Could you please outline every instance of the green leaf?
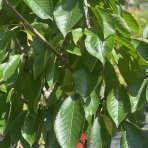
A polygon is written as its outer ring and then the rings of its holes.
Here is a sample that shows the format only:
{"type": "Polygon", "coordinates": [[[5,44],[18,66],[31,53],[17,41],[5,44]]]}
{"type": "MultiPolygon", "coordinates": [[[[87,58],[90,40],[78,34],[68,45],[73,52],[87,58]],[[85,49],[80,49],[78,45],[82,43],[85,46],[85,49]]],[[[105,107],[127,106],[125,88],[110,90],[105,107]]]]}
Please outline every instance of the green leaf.
{"type": "Polygon", "coordinates": [[[79,47],[72,43],[71,45],[67,47],[66,51],[69,53],[79,56],[81,56],[82,55],[81,50],[79,47]]]}
{"type": "Polygon", "coordinates": [[[106,122],[108,121],[104,118],[105,117],[101,115],[101,117],[97,117],[94,121],[93,125],[88,137],[89,137],[87,143],[87,147],[90,148],[99,148],[110,147],[111,141],[111,135],[109,131],[111,126],[110,125],[111,122],[106,122]]]}
{"type": "Polygon", "coordinates": [[[62,88],[63,92],[65,92],[68,96],[69,94],[69,96],[74,94],[75,93],[75,89],[73,85],[73,80],[72,73],[70,71],[66,71],[64,76],[62,88]]]}
{"type": "Polygon", "coordinates": [[[96,68],[91,72],[89,72],[83,65],[82,67],[79,63],[79,66],[74,70],[73,75],[74,83],[76,86],[76,88],[82,97],[87,98],[92,92],[96,87],[98,83],[99,83],[101,78],[100,75],[100,70],[99,72],[98,68],[96,68]]]}
{"type": "MultiPolygon", "coordinates": [[[[7,52],[6,52],[3,57],[0,61],[2,63],[4,63],[8,61],[9,59],[9,54],[11,53],[7,52]]],[[[4,49],[2,53],[3,55],[4,51],[4,49]]]]}
{"type": "Polygon", "coordinates": [[[115,44],[114,37],[113,36],[109,36],[108,39],[107,37],[103,43],[103,45],[104,53],[105,57],[109,58],[111,54],[114,47],[114,42],[115,44]]]}
{"type": "Polygon", "coordinates": [[[147,84],[146,95],[146,100],[148,103],[148,86],[147,84]]]}
{"type": "Polygon", "coordinates": [[[60,100],[54,104],[57,104],[55,105],[49,106],[46,112],[46,119],[45,124],[46,128],[45,126],[46,130],[46,131],[50,131],[54,129],[55,118],[57,115],[59,111],[59,109],[60,109],[63,102],[60,100]]]}
{"type": "Polygon", "coordinates": [[[127,115],[130,110],[130,104],[129,95],[128,97],[127,93],[123,87],[118,87],[117,89],[113,91],[113,90],[110,92],[107,98],[107,109],[109,113],[116,125],[118,127],[122,121],[126,118],[127,115]]]}
{"type": "Polygon", "coordinates": [[[102,144],[104,143],[102,143],[101,134],[101,127],[99,121],[99,120],[97,117],[94,121],[92,128],[90,132],[88,140],[87,145],[88,148],[102,148],[102,144]]]}
{"type": "Polygon", "coordinates": [[[125,5],[126,0],[118,0],[120,4],[121,3],[123,5],[125,5]]]}
{"type": "Polygon", "coordinates": [[[82,65],[90,72],[91,72],[95,69],[93,68],[96,68],[97,63],[98,64],[98,69],[101,69],[102,67],[102,65],[99,61],[99,65],[98,63],[98,59],[93,56],[86,51],[87,52],[84,52],[82,56],[80,58],[79,63],[78,61],[77,66],[82,65]]]}
{"type": "Polygon", "coordinates": [[[56,132],[52,129],[49,134],[48,143],[47,147],[50,148],[55,148],[53,147],[57,148],[61,148],[57,140],[55,133],[56,132]]]}
{"type": "Polygon", "coordinates": [[[5,68],[3,72],[3,79],[6,80],[10,78],[15,72],[19,64],[20,60],[20,55],[15,55],[11,57],[10,57],[9,61],[7,63],[5,68]]]}
{"type": "Polygon", "coordinates": [[[34,116],[32,117],[28,116],[25,120],[24,125],[22,131],[22,135],[25,140],[32,146],[36,140],[37,134],[37,130],[35,130],[35,123],[36,117],[34,116]]]}
{"type": "Polygon", "coordinates": [[[55,85],[54,89],[53,89],[48,98],[47,103],[48,107],[49,107],[57,103],[57,102],[60,98],[62,94],[62,91],[60,86],[56,85],[55,85]]]}
{"type": "Polygon", "coordinates": [[[0,11],[2,8],[3,0],[0,0],[0,11]]]}
{"type": "Polygon", "coordinates": [[[144,38],[148,38],[148,25],[146,25],[145,29],[144,27],[143,36],[144,38]]]}
{"type": "Polygon", "coordinates": [[[1,142],[0,140],[0,147],[7,148],[11,146],[11,141],[10,134],[7,134],[1,142]]]}
{"type": "Polygon", "coordinates": [[[42,78],[37,78],[39,79],[35,80],[34,81],[33,74],[25,70],[23,66],[20,70],[18,77],[15,84],[15,88],[17,91],[18,92],[24,96],[24,97],[28,102],[28,106],[30,111],[34,111],[37,112],[39,100],[40,100],[41,91],[42,87],[42,82],[43,84],[42,78]]]}
{"type": "Polygon", "coordinates": [[[43,73],[44,69],[44,55],[39,55],[35,57],[33,65],[34,77],[35,81],[38,77],[39,76],[43,73]]]}
{"type": "Polygon", "coordinates": [[[119,10],[118,11],[119,7],[118,9],[119,5],[115,2],[117,1],[111,0],[109,2],[110,5],[117,14],[118,14],[118,12],[119,10]]]}
{"type": "Polygon", "coordinates": [[[65,36],[74,26],[82,17],[83,15],[82,9],[83,11],[83,5],[81,1],[79,0],[64,0],[60,2],[55,9],[54,14],[54,18],[59,29],[62,33],[65,36]]]}
{"type": "Polygon", "coordinates": [[[115,34],[115,31],[114,22],[113,18],[111,14],[105,10],[100,8],[97,9],[97,10],[102,19],[102,24],[103,22],[102,27],[103,25],[104,38],[106,38],[110,36],[111,35],[115,34]]]}
{"type": "Polygon", "coordinates": [[[3,134],[6,128],[7,121],[8,117],[8,112],[7,112],[9,109],[9,102],[7,102],[7,94],[3,92],[2,94],[2,89],[3,89],[1,85],[0,90],[0,133],[2,133],[3,134]]]}
{"type": "Polygon", "coordinates": [[[24,0],[24,1],[32,10],[36,15],[42,19],[52,19],[52,13],[53,9],[52,2],[51,0],[41,0],[43,1],[37,0],[24,0]]]}
{"type": "Polygon", "coordinates": [[[57,139],[62,148],[74,148],[75,146],[79,141],[80,136],[83,129],[84,119],[84,113],[83,108],[81,102],[81,98],[78,96],[71,96],[73,97],[68,97],[63,103],[56,117],[55,123],[54,127],[57,139]]]}
{"type": "Polygon", "coordinates": [[[143,128],[145,124],[145,116],[146,108],[144,104],[142,107],[133,113],[129,114],[128,116],[128,120],[132,123],[136,125],[141,128],[143,128]]]}
{"type": "Polygon", "coordinates": [[[25,111],[21,111],[12,122],[10,129],[10,133],[11,139],[12,139],[14,143],[16,143],[20,140],[21,136],[21,129],[24,123],[24,119],[26,115],[27,112],[25,111]],[[16,127],[17,124],[17,129],[16,127]]]}
{"type": "Polygon", "coordinates": [[[136,63],[138,62],[133,60],[132,62],[131,62],[125,59],[120,58],[118,62],[118,66],[121,73],[125,81],[128,85],[129,86],[131,86],[135,84],[133,83],[137,84],[135,83],[138,82],[137,85],[139,82],[139,81],[143,79],[145,75],[145,70],[136,63]],[[128,78],[127,76],[128,74],[128,78]]]}
{"type": "Polygon", "coordinates": [[[72,35],[74,43],[77,45],[77,43],[82,36],[83,35],[82,28],[78,28],[73,30],[72,31],[72,35]]]}
{"type": "MultiPolygon", "coordinates": [[[[9,115],[7,121],[7,125],[5,131],[5,133],[9,133],[7,132],[11,131],[12,125],[14,126],[13,123],[13,121],[14,123],[16,119],[17,121],[17,117],[19,117],[22,111],[23,107],[23,103],[22,99],[19,98],[22,97],[18,94],[15,94],[14,91],[13,87],[9,92],[7,98],[6,102],[9,102],[10,100],[10,106],[9,115]]],[[[18,130],[17,136],[13,137],[11,137],[14,143],[18,143],[17,142],[21,136],[21,132],[20,134],[21,131],[18,130]]],[[[18,129],[21,129],[21,127],[19,127],[23,125],[18,125],[18,129]]],[[[14,133],[10,133],[10,137],[11,135],[12,134],[14,133]]]]}
{"type": "Polygon", "coordinates": [[[120,37],[117,35],[115,35],[115,40],[120,44],[126,47],[127,47],[128,50],[126,51],[128,52],[132,55],[136,53],[134,53],[136,50],[130,41],[122,37],[120,37]]]}
{"type": "Polygon", "coordinates": [[[135,83],[133,87],[131,85],[129,89],[132,89],[134,93],[130,95],[131,108],[132,112],[134,112],[142,107],[142,106],[146,100],[146,87],[148,83],[148,79],[143,79],[145,80],[141,80],[135,83]]]}
{"type": "Polygon", "coordinates": [[[135,18],[134,17],[131,13],[125,10],[121,11],[123,12],[122,15],[123,13],[123,17],[126,22],[131,29],[137,33],[139,33],[139,25],[135,18]]]}
{"type": "Polygon", "coordinates": [[[126,134],[126,132],[124,131],[122,131],[122,136],[120,142],[120,144],[121,148],[129,148],[127,141],[126,134]]]}
{"type": "Polygon", "coordinates": [[[0,98],[0,148],[17,147],[19,141],[24,148],[50,147],[53,148],[75,148],[77,143],[81,142],[85,145],[82,147],[93,148],[107,148],[111,147],[111,139],[117,130],[122,132],[121,148],[135,148],[136,146],[143,148],[148,148],[148,140],[143,140],[145,137],[138,133],[134,125],[128,126],[126,121],[130,122],[141,128],[144,128],[145,114],[145,104],[148,99],[148,43],[147,39],[148,35],[147,26],[143,34],[143,38],[139,38],[135,36],[135,32],[138,32],[139,28],[138,24],[131,13],[127,12],[119,3],[126,0],[88,0],[88,11],[91,28],[86,25],[87,16],[84,1],[80,0],[11,0],[12,7],[15,9],[50,43],[72,67],[72,72],[66,68],[65,62],[61,62],[54,53],[49,51],[42,41],[27,30],[7,5],[5,4],[6,0],[0,0],[0,98]],[[87,141],[80,141],[80,135],[85,132],[89,134],[87,141]],[[12,59],[16,56],[18,59],[12,59]],[[147,144],[142,145],[145,141],[147,144]],[[134,140],[129,139],[134,137],[134,140]]]}
{"type": "Polygon", "coordinates": [[[31,48],[32,47],[34,51],[33,62],[33,67],[34,79],[36,80],[44,71],[47,65],[46,61],[44,60],[49,60],[50,58],[49,54],[46,53],[49,51],[47,51],[42,43],[39,38],[34,38],[31,44],[31,48]],[[45,57],[46,56],[48,57],[45,57]]]}
{"type": "Polygon", "coordinates": [[[148,61],[148,49],[147,51],[148,47],[148,41],[147,40],[133,39],[132,42],[133,46],[135,47],[137,51],[140,55],[141,56],[147,61],[148,61]]]}
{"type": "Polygon", "coordinates": [[[126,22],[122,17],[116,14],[111,15],[113,16],[117,30],[121,33],[126,37],[130,37],[131,35],[131,31],[126,22]]]}
{"type": "Polygon", "coordinates": [[[43,55],[45,52],[45,48],[41,41],[38,37],[34,37],[32,43],[31,41],[31,46],[33,49],[35,55],[43,55]]]}
{"type": "Polygon", "coordinates": [[[123,144],[126,145],[124,144],[128,145],[129,148],[147,148],[148,144],[147,141],[148,139],[146,137],[138,127],[128,122],[125,122],[123,125],[124,130],[125,128],[126,133],[126,137],[125,139],[125,134],[122,136],[124,136],[123,139],[124,139],[123,144]]]}
{"type": "Polygon", "coordinates": [[[6,26],[0,26],[0,50],[2,50],[6,49],[7,46],[10,42],[14,34],[14,32],[9,30],[6,26]]]}
{"type": "MultiPolygon", "coordinates": [[[[33,22],[31,25],[37,30],[44,36],[51,32],[51,29],[50,29],[48,24],[47,23],[39,22],[33,22]]],[[[33,39],[33,41],[34,41],[34,40],[33,39]]]]}
{"type": "Polygon", "coordinates": [[[85,42],[86,50],[92,55],[97,58],[104,64],[105,62],[105,58],[109,56],[110,55],[112,50],[114,46],[114,38],[113,36],[109,36],[108,39],[107,37],[103,43],[96,34],[91,31],[87,29],[85,29],[85,33],[86,37],[85,42]]]}
{"type": "Polygon", "coordinates": [[[54,88],[54,86],[58,80],[60,71],[58,64],[55,60],[56,59],[52,59],[51,57],[50,65],[47,71],[46,75],[46,79],[48,84],[50,88],[54,88]]]}
{"type": "Polygon", "coordinates": [[[0,64],[0,82],[3,81],[3,72],[6,66],[6,63],[2,64],[0,64]]]}
{"type": "Polygon", "coordinates": [[[103,74],[105,82],[105,96],[107,97],[110,91],[117,86],[118,86],[119,82],[116,75],[115,70],[112,64],[107,60],[105,64],[103,74]]]}
{"type": "Polygon", "coordinates": [[[97,93],[98,92],[93,91],[87,99],[84,105],[84,108],[86,115],[91,115],[95,114],[97,110],[99,105],[100,99],[97,93]]]}
{"type": "Polygon", "coordinates": [[[103,145],[101,146],[108,148],[106,147],[110,147],[111,143],[111,139],[113,132],[113,127],[112,122],[108,116],[101,114],[100,117],[101,133],[101,134],[103,145]]]}
{"type": "Polygon", "coordinates": [[[105,62],[104,55],[102,54],[104,53],[103,49],[104,51],[103,47],[102,42],[96,34],[91,31],[90,31],[87,29],[85,29],[85,36],[86,34],[85,44],[87,51],[92,55],[97,58],[103,63],[105,62]]]}
{"type": "Polygon", "coordinates": [[[23,100],[19,98],[21,98],[22,97],[18,94],[15,94],[15,91],[13,87],[9,92],[7,96],[7,98],[6,102],[9,102],[10,100],[10,108],[8,120],[10,120],[7,122],[12,122],[21,111],[22,111],[23,107],[23,100]]]}
{"type": "Polygon", "coordinates": [[[38,110],[37,114],[36,114],[32,112],[29,114],[28,115],[25,119],[24,124],[22,130],[22,135],[25,140],[30,144],[30,147],[32,147],[32,146],[36,141],[38,144],[38,141],[41,135],[39,134],[41,134],[41,130],[43,126],[40,125],[43,125],[44,116],[45,110],[42,110],[42,113],[41,110],[38,110]]]}

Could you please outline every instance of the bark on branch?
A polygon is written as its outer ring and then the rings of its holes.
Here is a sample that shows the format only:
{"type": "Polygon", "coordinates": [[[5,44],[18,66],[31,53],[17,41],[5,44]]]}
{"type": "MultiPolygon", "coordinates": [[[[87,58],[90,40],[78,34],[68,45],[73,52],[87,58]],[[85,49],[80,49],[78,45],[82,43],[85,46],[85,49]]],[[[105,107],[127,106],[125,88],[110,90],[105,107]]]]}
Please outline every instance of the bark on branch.
{"type": "Polygon", "coordinates": [[[87,0],[84,0],[84,10],[86,22],[87,27],[90,28],[91,28],[90,22],[90,18],[88,10],[88,4],[87,0]]]}
{"type": "Polygon", "coordinates": [[[49,51],[53,52],[62,63],[63,64],[64,64],[67,69],[71,71],[72,71],[72,69],[67,60],[53,47],[40,33],[33,27],[32,26],[18,11],[14,8],[8,0],[4,0],[4,2],[19,20],[23,23],[25,27],[29,30],[41,40],[41,41],[46,47],[49,51]]]}

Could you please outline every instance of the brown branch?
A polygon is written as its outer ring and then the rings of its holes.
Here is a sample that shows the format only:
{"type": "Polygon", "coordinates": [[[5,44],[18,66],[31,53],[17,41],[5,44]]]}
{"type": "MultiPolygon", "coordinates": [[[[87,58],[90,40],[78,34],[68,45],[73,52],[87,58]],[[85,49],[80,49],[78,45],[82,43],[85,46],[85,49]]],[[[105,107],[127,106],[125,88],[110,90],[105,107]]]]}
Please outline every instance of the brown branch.
{"type": "Polygon", "coordinates": [[[90,28],[91,28],[90,21],[90,17],[88,11],[88,4],[87,0],[84,0],[84,10],[86,22],[87,27],[90,28]]]}
{"type": "Polygon", "coordinates": [[[66,65],[65,66],[68,70],[72,71],[72,69],[67,60],[53,47],[40,33],[33,27],[32,26],[17,10],[11,5],[12,4],[8,2],[10,1],[4,0],[4,2],[11,10],[19,20],[23,23],[26,28],[30,30],[33,34],[37,36],[46,47],[49,51],[53,52],[62,63],[62,64],[66,65]]]}

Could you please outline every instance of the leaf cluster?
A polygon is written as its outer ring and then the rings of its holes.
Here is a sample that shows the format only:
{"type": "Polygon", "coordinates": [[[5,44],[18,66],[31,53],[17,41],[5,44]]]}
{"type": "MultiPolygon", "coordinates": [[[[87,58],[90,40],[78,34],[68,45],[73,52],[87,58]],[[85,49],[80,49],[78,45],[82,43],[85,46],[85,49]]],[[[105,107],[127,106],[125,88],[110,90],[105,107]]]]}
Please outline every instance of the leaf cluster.
{"type": "Polygon", "coordinates": [[[56,148],[75,148],[76,144],[80,142],[81,133],[88,133],[88,139],[83,143],[84,147],[91,148],[109,148],[116,131],[121,131],[122,136],[120,144],[121,148],[148,148],[148,138],[142,130],[144,123],[145,104],[148,100],[148,32],[146,28],[141,38],[134,38],[139,31],[139,26],[132,14],[122,8],[123,1],[119,0],[97,0],[99,1],[86,0],[11,0],[11,2],[4,0],[0,0],[0,132],[3,138],[0,141],[0,147],[6,148],[12,146],[21,144],[25,148],[35,148],[40,146],[56,148]]]}

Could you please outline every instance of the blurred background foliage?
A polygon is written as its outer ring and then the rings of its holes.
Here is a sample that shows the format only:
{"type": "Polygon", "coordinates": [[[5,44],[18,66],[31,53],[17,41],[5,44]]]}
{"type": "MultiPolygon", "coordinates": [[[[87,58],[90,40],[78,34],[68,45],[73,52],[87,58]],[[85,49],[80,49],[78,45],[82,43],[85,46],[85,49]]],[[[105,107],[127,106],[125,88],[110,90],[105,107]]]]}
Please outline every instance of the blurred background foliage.
{"type": "Polygon", "coordinates": [[[139,23],[140,29],[138,36],[141,36],[143,32],[144,29],[148,27],[148,0],[126,0],[125,6],[125,10],[126,9],[134,15],[136,19],[139,23]]]}

